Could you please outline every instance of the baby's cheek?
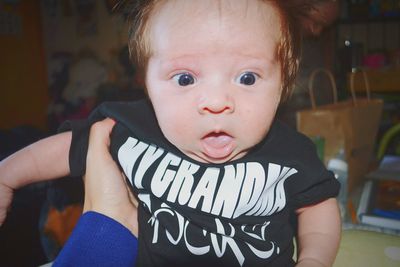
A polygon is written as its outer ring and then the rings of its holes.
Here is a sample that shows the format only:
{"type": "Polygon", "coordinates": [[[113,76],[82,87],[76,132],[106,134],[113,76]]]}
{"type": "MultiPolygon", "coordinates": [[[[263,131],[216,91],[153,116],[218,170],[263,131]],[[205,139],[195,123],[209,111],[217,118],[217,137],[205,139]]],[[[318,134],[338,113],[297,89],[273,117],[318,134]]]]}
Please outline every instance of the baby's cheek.
{"type": "Polygon", "coordinates": [[[163,133],[168,139],[173,138],[183,131],[182,127],[183,127],[180,114],[175,112],[171,112],[171,110],[167,111],[166,111],[158,117],[158,122],[161,129],[163,133]]]}

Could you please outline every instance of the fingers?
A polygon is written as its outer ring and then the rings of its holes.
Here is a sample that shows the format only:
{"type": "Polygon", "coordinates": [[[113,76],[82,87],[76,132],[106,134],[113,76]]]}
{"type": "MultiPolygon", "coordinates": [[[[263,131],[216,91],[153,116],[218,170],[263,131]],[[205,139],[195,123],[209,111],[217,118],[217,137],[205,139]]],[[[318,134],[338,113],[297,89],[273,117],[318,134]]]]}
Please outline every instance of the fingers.
{"type": "Polygon", "coordinates": [[[132,194],[126,183],[126,179],[119,168],[117,164],[112,158],[109,150],[110,142],[110,134],[115,124],[112,119],[106,119],[93,124],[90,130],[89,143],[86,165],[85,186],[85,194],[84,211],[92,210],[103,214],[118,221],[128,228],[137,236],[137,201],[132,194]]]}
{"type": "MultiPolygon", "coordinates": [[[[102,158],[109,162],[112,160],[111,156],[109,152],[110,140],[110,135],[113,127],[116,122],[108,118],[101,121],[95,123],[91,126],[89,138],[89,142],[87,158],[87,163],[94,159],[99,160],[102,158]]],[[[96,167],[97,163],[93,163],[92,165],[88,164],[89,166],[96,167]]]]}
{"type": "Polygon", "coordinates": [[[115,124],[115,121],[109,118],[97,122],[92,125],[90,130],[89,147],[92,149],[96,149],[96,151],[108,149],[110,142],[110,136],[112,129],[115,124]],[[99,146],[99,144],[106,144],[106,146],[102,145],[99,146]]]}
{"type": "MultiPolygon", "coordinates": [[[[110,134],[115,123],[113,120],[107,118],[92,125],[90,130],[88,152],[86,162],[86,173],[84,177],[85,187],[85,195],[84,212],[103,205],[102,203],[107,202],[107,198],[112,197],[112,194],[104,194],[104,192],[114,188],[111,183],[113,181],[108,178],[116,176],[118,178],[119,171],[109,152],[110,138],[110,134]]],[[[115,189],[117,192],[118,188],[115,189]]]]}

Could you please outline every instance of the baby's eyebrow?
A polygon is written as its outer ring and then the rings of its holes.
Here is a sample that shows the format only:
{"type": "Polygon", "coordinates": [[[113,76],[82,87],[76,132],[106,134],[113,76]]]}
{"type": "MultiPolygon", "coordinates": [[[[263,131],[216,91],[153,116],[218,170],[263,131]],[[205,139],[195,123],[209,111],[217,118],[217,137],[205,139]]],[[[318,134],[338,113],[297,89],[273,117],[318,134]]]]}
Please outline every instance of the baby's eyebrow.
{"type": "Polygon", "coordinates": [[[267,67],[267,68],[277,63],[277,61],[276,57],[264,57],[266,56],[260,57],[262,56],[258,57],[252,56],[244,55],[241,58],[237,63],[238,66],[244,65],[242,66],[247,66],[251,67],[251,66],[263,68],[263,67],[267,67]]]}
{"type": "Polygon", "coordinates": [[[161,69],[181,68],[187,68],[192,69],[190,68],[195,68],[196,65],[198,65],[198,58],[194,56],[179,56],[181,57],[173,58],[164,58],[160,59],[160,65],[161,69]]]}
{"type": "MultiPolygon", "coordinates": [[[[206,55],[197,54],[195,55],[192,54],[188,55],[170,56],[162,57],[158,58],[159,62],[160,70],[164,72],[167,72],[175,70],[187,70],[195,72],[202,64],[202,60],[206,55]]],[[[277,63],[277,58],[271,55],[271,56],[264,54],[255,55],[244,52],[245,53],[236,53],[237,57],[232,58],[232,64],[239,68],[261,68],[259,69],[269,68],[273,65],[277,63]]]]}

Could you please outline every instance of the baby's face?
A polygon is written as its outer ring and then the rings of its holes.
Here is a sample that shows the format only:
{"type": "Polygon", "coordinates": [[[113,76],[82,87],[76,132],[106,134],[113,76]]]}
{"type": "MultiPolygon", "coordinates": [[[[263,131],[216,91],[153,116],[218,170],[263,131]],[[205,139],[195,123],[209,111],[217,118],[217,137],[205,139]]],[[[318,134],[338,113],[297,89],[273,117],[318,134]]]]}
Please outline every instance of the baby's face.
{"type": "Polygon", "coordinates": [[[266,136],[277,109],[281,91],[281,69],[276,57],[277,43],[280,37],[280,20],[277,11],[271,6],[260,1],[232,0],[217,1],[213,0],[190,1],[184,0],[171,0],[164,3],[156,9],[149,23],[150,31],[149,40],[152,54],[149,60],[146,79],[148,93],[154,107],[157,119],[163,133],[167,139],[186,155],[200,162],[223,163],[243,156],[266,136]]]}

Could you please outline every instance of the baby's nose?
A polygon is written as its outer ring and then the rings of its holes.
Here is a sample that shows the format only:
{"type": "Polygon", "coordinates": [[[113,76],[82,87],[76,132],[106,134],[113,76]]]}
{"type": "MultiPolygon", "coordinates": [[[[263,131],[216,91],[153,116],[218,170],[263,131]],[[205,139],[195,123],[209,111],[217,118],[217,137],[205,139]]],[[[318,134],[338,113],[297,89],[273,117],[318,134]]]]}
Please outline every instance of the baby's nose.
{"type": "Polygon", "coordinates": [[[215,90],[211,89],[209,93],[204,95],[200,98],[198,106],[198,109],[201,114],[211,114],[232,113],[234,110],[234,104],[233,97],[226,90],[222,90],[216,89],[215,90]]]}

